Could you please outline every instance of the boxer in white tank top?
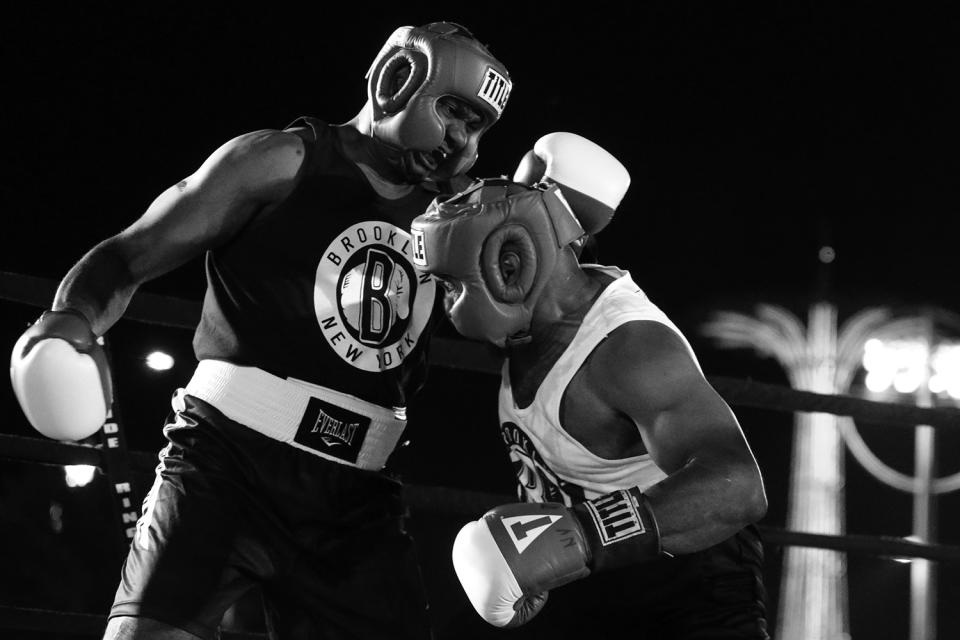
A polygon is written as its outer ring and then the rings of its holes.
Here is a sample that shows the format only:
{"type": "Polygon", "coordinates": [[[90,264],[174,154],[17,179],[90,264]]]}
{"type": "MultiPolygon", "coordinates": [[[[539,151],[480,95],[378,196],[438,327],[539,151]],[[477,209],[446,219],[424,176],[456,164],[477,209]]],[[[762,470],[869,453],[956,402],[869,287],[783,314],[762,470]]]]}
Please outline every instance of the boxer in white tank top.
{"type": "Polygon", "coordinates": [[[452,198],[436,202],[412,223],[417,268],[434,275],[444,288],[447,314],[461,335],[502,346],[505,355],[499,401],[501,427],[519,473],[523,502],[499,506],[464,526],[454,542],[453,559],[456,572],[473,606],[488,623],[503,627],[521,626],[545,611],[531,626],[551,638],[606,637],[602,625],[609,622],[611,634],[630,618],[652,637],[691,638],[707,629],[729,631],[722,637],[767,638],[760,568],[762,553],[753,523],[764,517],[767,504],[761,473],[734,413],[706,380],[690,344],[670,319],[646,297],[628,273],[615,268],[580,264],[573,247],[583,233],[560,185],[529,186],[499,179],[483,181],[452,198]],[[578,597],[565,600],[570,606],[545,606],[548,592],[581,593],[565,584],[606,594],[601,598],[578,597]]]}
{"type": "Polygon", "coordinates": [[[603,457],[592,451],[563,427],[561,408],[570,384],[594,350],[617,327],[629,321],[647,321],[661,323],[677,333],[696,362],[695,355],[678,328],[644,293],[633,281],[629,274],[612,267],[596,266],[597,276],[613,278],[586,312],[573,339],[544,377],[531,402],[517,403],[511,383],[509,358],[504,362],[499,399],[499,414],[505,441],[511,444],[511,457],[519,476],[528,478],[528,485],[521,485],[522,497],[531,501],[540,501],[544,487],[528,486],[537,470],[529,467],[523,454],[515,454],[512,439],[518,439],[510,427],[518,427],[540,455],[543,462],[564,484],[565,489],[557,488],[565,504],[570,505],[577,497],[591,499],[615,490],[636,486],[643,490],[664,479],[667,475],[646,452],[622,458],[603,457]]]}

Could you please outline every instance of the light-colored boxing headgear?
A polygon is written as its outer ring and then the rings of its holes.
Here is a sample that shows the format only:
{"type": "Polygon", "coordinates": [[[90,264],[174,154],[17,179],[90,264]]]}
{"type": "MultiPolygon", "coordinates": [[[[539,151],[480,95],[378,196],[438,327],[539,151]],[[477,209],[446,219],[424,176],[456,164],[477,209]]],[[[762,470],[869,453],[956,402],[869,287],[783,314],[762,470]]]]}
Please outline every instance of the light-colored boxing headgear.
{"type": "MultiPolygon", "coordinates": [[[[506,68],[464,27],[451,22],[435,22],[421,27],[401,26],[389,38],[367,72],[369,98],[373,111],[372,137],[396,148],[430,152],[441,146],[446,132],[436,107],[438,99],[444,96],[453,96],[465,101],[478,110],[484,119],[480,135],[499,119],[510,95],[512,84],[506,68]],[[397,90],[399,76],[408,70],[410,74],[397,90]]],[[[475,135],[460,153],[445,159],[441,166],[453,175],[464,173],[476,162],[479,135],[475,135]]]]}
{"type": "Polygon", "coordinates": [[[412,221],[414,245],[414,261],[420,271],[454,278],[462,284],[462,291],[448,311],[454,325],[463,336],[488,341],[501,346],[527,339],[534,308],[557,263],[561,251],[584,232],[556,185],[541,189],[501,179],[479,181],[458,195],[436,198],[427,211],[412,221]],[[505,278],[501,268],[506,262],[518,270],[514,277],[505,278]]]}

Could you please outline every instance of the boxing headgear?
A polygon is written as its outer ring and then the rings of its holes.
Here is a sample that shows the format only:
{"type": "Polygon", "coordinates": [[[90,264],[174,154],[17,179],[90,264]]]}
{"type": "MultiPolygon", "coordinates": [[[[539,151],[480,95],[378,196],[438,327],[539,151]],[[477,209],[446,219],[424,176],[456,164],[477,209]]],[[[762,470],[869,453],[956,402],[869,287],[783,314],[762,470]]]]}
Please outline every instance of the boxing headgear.
{"type": "Polygon", "coordinates": [[[500,346],[527,340],[534,308],[557,263],[561,251],[584,232],[556,185],[541,189],[501,179],[479,181],[461,193],[435,199],[426,212],[411,222],[414,245],[413,258],[420,271],[454,278],[462,284],[461,294],[448,309],[451,320],[459,332],[466,337],[488,341],[500,346]],[[503,265],[518,269],[512,276],[504,278],[503,265]]]}
{"type": "Polygon", "coordinates": [[[441,147],[446,131],[436,107],[438,99],[444,96],[453,96],[470,104],[483,116],[483,124],[478,135],[472,136],[464,149],[443,161],[440,166],[452,175],[466,173],[476,160],[478,139],[500,116],[508,100],[512,85],[507,69],[463,26],[448,22],[436,22],[421,27],[401,26],[389,38],[367,72],[369,98],[373,111],[372,137],[396,148],[430,152],[441,147]],[[406,79],[400,84],[401,75],[408,72],[406,79]]]}

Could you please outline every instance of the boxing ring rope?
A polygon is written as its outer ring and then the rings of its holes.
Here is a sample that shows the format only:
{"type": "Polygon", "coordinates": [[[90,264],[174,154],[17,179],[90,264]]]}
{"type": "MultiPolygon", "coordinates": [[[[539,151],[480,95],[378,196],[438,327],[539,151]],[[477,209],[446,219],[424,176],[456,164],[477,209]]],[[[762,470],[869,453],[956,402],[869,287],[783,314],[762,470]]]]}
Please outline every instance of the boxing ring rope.
{"type": "MultiPolygon", "coordinates": [[[[913,427],[919,424],[949,428],[960,428],[960,407],[929,407],[875,401],[844,395],[830,395],[798,390],[778,385],[721,376],[706,376],[712,385],[730,405],[781,411],[821,412],[851,417],[864,422],[891,424],[913,427]]],[[[200,303],[174,297],[138,292],[124,314],[124,319],[170,327],[193,330],[200,318],[200,303]]],[[[436,337],[431,341],[430,362],[437,366],[481,373],[498,374],[500,370],[496,357],[485,345],[464,340],[436,337]]],[[[0,271],[0,299],[46,308],[53,298],[58,283],[47,279],[0,271]]]]}
{"type": "MultiPolygon", "coordinates": [[[[81,635],[100,636],[107,622],[107,615],[66,612],[35,608],[13,607],[0,605],[0,629],[15,629],[67,635],[81,635]]],[[[261,633],[232,630],[220,630],[220,640],[265,640],[267,636],[261,633]]]]}
{"type": "MultiPolygon", "coordinates": [[[[760,526],[765,541],[772,544],[814,547],[878,556],[922,558],[947,562],[960,562],[960,546],[918,543],[894,536],[874,536],[847,534],[839,536],[790,531],[767,526],[760,526]]],[[[454,514],[472,518],[497,505],[514,500],[514,496],[434,486],[408,484],[404,491],[406,502],[414,510],[447,515],[454,514]]],[[[93,446],[49,441],[38,438],[0,434],[0,458],[44,464],[83,464],[103,468],[103,449],[93,446]]],[[[140,451],[128,451],[130,464],[135,473],[151,474],[156,464],[156,453],[140,451]]]]}
{"type": "MultiPolygon", "coordinates": [[[[919,424],[946,429],[960,429],[960,409],[952,407],[932,408],[870,400],[844,395],[831,395],[797,390],[778,385],[720,376],[706,376],[714,388],[730,405],[786,412],[818,412],[835,414],[867,423],[911,428],[919,424]]],[[[772,545],[813,547],[874,556],[922,558],[947,563],[960,563],[960,546],[915,542],[894,536],[814,534],[761,525],[765,542],[772,545]]],[[[109,472],[111,452],[101,446],[56,442],[47,439],[0,434],[0,458],[54,465],[81,464],[96,466],[109,472]]],[[[403,492],[411,510],[472,518],[496,505],[515,500],[512,496],[435,486],[407,484],[403,492]]],[[[0,628],[16,628],[76,634],[99,633],[107,617],[103,616],[20,608],[0,605],[0,628]]],[[[123,319],[170,327],[193,330],[200,315],[200,303],[179,298],[139,292],[129,306],[123,319]]],[[[434,366],[488,374],[499,374],[499,364],[493,351],[481,344],[457,339],[435,337],[431,343],[430,360],[434,366]]],[[[53,297],[58,283],[47,279],[0,271],[0,299],[46,308],[53,297]]],[[[123,451],[127,469],[137,473],[152,473],[157,461],[155,452],[123,451]]],[[[224,631],[222,636],[229,639],[262,638],[261,634],[224,631]]]]}

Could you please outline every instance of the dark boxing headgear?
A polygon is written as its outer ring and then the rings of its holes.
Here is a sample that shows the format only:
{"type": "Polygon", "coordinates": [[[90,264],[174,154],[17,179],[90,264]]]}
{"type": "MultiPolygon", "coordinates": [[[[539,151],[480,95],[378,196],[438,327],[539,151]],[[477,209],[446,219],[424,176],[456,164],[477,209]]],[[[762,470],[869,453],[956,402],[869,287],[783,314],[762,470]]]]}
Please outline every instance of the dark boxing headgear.
{"type": "MultiPolygon", "coordinates": [[[[464,27],[451,22],[435,22],[421,27],[401,26],[389,38],[367,72],[368,92],[373,111],[373,137],[395,148],[429,152],[440,147],[444,139],[445,129],[436,107],[438,98],[451,95],[471,104],[484,118],[481,134],[498,120],[508,100],[512,85],[507,69],[464,27]]],[[[442,165],[453,175],[466,172],[476,160],[479,135],[475,135],[460,153],[445,159],[442,165]]]]}
{"type": "Polygon", "coordinates": [[[420,271],[455,278],[463,285],[460,295],[448,310],[451,320],[459,332],[466,337],[490,341],[500,346],[525,339],[528,334],[534,308],[564,248],[584,232],[556,185],[541,189],[501,179],[480,181],[457,195],[436,198],[426,212],[413,220],[412,231],[414,244],[413,259],[420,271]],[[504,265],[513,272],[508,278],[504,274],[504,265]]]}

